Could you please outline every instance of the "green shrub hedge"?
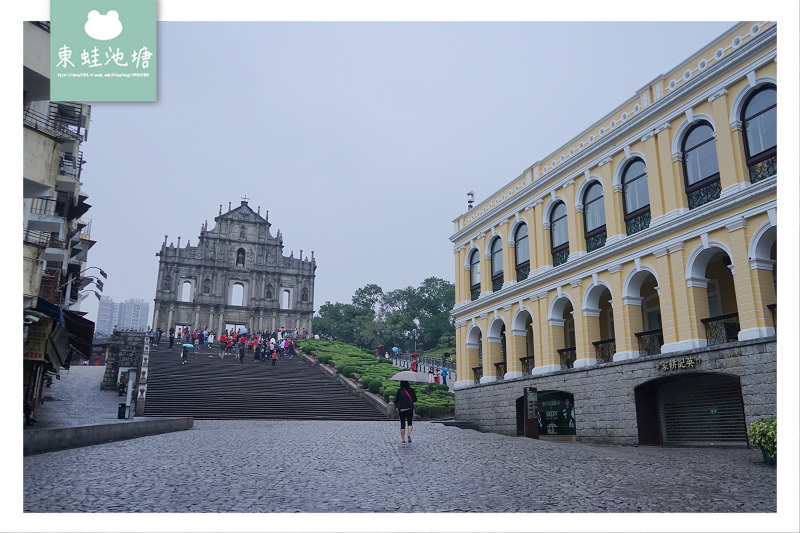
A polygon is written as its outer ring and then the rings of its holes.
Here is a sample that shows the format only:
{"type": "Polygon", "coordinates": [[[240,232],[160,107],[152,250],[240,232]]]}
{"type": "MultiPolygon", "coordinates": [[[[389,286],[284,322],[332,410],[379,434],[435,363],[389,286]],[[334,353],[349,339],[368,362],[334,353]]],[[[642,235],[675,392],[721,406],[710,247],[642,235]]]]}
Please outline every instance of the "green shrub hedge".
{"type": "MultiPolygon", "coordinates": [[[[391,376],[402,370],[384,358],[376,359],[373,353],[339,341],[329,341],[309,339],[301,339],[296,343],[304,353],[316,357],[320,363],[333,365],[341,375],[349,378],[360,379],[364,388],[375,394],[379,394],[388,402],[390,396],[395,396],[399,387],[399,382],[390,380],[391,376]]],[[[440,418],[454,415],[454,396],[445,385],[433,383],[412,383],[411,387],[415,390],[418,400],[415,406],[417,415],[422,418],[440,418]]]]}

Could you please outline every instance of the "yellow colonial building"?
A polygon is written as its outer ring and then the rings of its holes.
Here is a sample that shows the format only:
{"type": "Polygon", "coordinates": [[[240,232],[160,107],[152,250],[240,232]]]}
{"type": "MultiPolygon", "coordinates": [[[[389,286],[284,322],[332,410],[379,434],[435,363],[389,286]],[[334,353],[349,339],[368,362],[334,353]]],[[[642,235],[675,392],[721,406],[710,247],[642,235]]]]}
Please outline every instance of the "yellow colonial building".
{"type": "Polygon", "coordinates": [[[745,424],[776,411],[777,63],[777,25],[772,22],[741,22],[555,151],[458,217],[451,240],[454,246],[456,302],[453,312],[457,342],[456,420],[505,434],[525,434],[526,391],[538,391],[538,423],[540,436],[634,444],[746,444],[745,424]]]}

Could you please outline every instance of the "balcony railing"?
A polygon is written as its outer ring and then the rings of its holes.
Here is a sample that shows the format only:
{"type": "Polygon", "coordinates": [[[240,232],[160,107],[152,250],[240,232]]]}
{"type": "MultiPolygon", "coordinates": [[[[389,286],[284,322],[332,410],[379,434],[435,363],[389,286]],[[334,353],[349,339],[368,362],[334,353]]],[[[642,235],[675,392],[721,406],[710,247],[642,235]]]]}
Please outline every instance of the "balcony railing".
{"type": "Polygon", "coordinates": [[[687,197],[689,209],[694,209],[720,198],[721,192],[721,183],[718,179],[705,186],[687,193],[687,197]]]}
{"type": "Polygon", "coordinates": [[[557,350],[558,354],[559,354],[561,367],[563,369],[568,369],[573,368],[576,358],[576,347],[570,347],[557,350]]]}
{"type": "Polygon", "coordinates": [[[23,242],[26,243],[44,247],[48,246],[50,239],[50,233],[41,231],[34,230],[30,230],[26,228],[23,228],[23,242]]]}
{"type": "Polygon", "coordinates": [[[66,207],[66,203],[62,201],[58,201],[53,199],[43,198],[32,198],[30,211],[32,214],[53,216],[58,217],[65,217],[66,207]]]}
{"type": "Polygon", "coordinates": [[[775,330],[777,331],[777,304],[770,304],[766,306],[770,311],[772,315],[773,325],[775,330]]]}
{"type": "Polygon", "coordinates": [[[475,287],[477,288],[471,288],[470,291],[471,299],[472,301],[477,300],[480,294],[480,287],[475,287]]]}
{"type": "Polygon", "coordinates": [[[494,364],[496,370],[495,371],[496,378],[499,380],[503,380],[506,372],[506,363],[507,362],[503,361],[494,364]]]}
{"type": "Polygon", "coordinates": [[[527,279],[530,273],[530,266],[529,264],[525,266],[520,266],[516,268],[517,281],[519,282],[527,279]]]}
{"type": "Polygon", "coordinates": [[[534,356],[529,356],[527,357],[520,358],[522,365],[522,369],[524,373],[530,375],[535,365],[534,360],[534,356]]]}
{"type": "Polygon", "coordinates": [[[721,344],[738,341],[738,335],[740,328],[738,313],[728,313],[728,314],[702,319],[701,322],[705,325],[707,341],[709,345],[721,344]]]}
{"type": "Polygon", "coordinates": [[[595,347],[596,353],[596,358],[599,363],[609,363],[613,361],[613,355],[616,353],[615,338],[603,340],[595,341],[592,343],[595,347]]]}
{"type": "Polygon", "coordinates": [[[647,331],[635,333],[638,341],[640,356],[655,355],[660,354],[661,350],[661,346],[663,346],[663,329],[656,329],[647,331]]]}
{"type": "Polygon", "coordinates": [[[483,376],[483,368],[484,367],[481,366],[477,367],[473,367],[472,370],[473,370],[474,382],[475,384],[479,384],[481,379],[483,376]]]}
{"type": "Polygon", "coordinates": [[[777,175],[777,155],[774,155],[766,159],[749,167],[749,171],[751,183],[755,183],[767,178],[777,175]]]}
{"type": "Polygon", "coordinates": [[[62,156],[59,165],[59,175],[68,176],[76,178],[80,177],[80,169],[83,161],[82,157],[83,153],[79,151],[77,160],[72,159],[62,156]]]}
{"type": "Polygon", "coordinates": [[[597,249],[604,247],[606,243],[607,239],[607,234],[605,230],[586,239],[587,253],[597,249]]]}
{"type": "Polygon", "coordinates": [[[626,231],[627,235],[632,235],[641,231],[648,228],[650,224],[651,220],[651,216],[649,211],[646,212],[631,219],[626,221],[626,231]]]}
{"type": "Polygon", "coordinates": [[[52,113],[49,115],[42,114],[29,107],[24,108],[23,123],[29,127],[54,138],[61,143],[72,141],[82,142],[83,137],[79,132],[79,128],[73,124],[67,122],[52,113]]]}
{"type": "Polygon", "coordinates": [[[565,248],[565,249],[552,253],[553,261],[553,266],[555,267],[560,265],[566,263],[569,256],[569,248],[565,248]]]}
{"type": "Polygon", "coordinates": [[[504,280],[502,276],[498,276],[500,277],[494,278],[492,280],[492,291],[494,292],[499,291],[502,287],[504,280]]]}

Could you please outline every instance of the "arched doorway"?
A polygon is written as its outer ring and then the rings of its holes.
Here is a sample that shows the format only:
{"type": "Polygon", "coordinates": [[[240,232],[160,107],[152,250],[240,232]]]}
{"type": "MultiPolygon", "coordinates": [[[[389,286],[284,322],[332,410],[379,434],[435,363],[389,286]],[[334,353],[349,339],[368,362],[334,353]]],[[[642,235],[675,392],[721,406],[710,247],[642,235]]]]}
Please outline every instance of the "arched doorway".
{"type": "Polygon", "coordinates": [[[715,373],[693,373],[656,379],[637,386],[634,391],[635,395],[639,443],[645,445],[706,446],[731,445],[747,445],[747,439],[740,380],[738,376],[715,373]]]}

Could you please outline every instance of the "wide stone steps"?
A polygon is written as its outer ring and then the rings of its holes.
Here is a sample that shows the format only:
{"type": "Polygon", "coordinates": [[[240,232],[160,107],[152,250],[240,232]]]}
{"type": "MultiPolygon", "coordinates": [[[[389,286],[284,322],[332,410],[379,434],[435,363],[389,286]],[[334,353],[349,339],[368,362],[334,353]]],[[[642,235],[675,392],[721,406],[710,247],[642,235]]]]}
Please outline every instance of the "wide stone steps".
{"type": "Polygon", "coordinates": [[[253,354],[248,352],[242,364],[234,355],[226,355],[223,361],[218,358],[216,349],[201,348],[201,354],[189,353],[187,365],[181,364],[180,349],[177,345],[170,351],[164,344],[158,347],[151,347],[147,380],[147,392],[144,417],[163,417],[190,416],[196,419],[236,420],[241,419],[336,420],[385,420],[385,415],[366,400],[350,393],[340,383],[333,381],[298,357],[281,357],[275,367],[269,362],[260,363],[253,360],[253,354]]]}

